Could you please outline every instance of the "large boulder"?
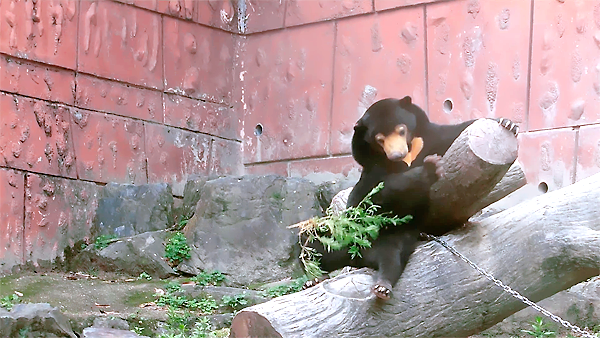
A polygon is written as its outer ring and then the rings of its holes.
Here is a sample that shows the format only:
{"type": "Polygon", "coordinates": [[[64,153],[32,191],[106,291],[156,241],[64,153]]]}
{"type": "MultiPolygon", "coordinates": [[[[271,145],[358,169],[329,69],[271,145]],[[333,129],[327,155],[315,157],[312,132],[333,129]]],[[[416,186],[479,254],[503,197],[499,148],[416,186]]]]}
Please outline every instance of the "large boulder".
{"type": "Polygon", "coordinates": [[[109,183],[102,190],[92,231],[93,236],[106,235],[115,235],[119,237],[131,236],[150,231],[163,230],[173,225],[173,197],[170,185],[164,183],[140,185],[109,183]]]}
{"type": "Polygon", "coordinates": [[[175,271],[169,266],[164,258],[166,241],[170,234],[167,230],[148,232],[134,236],[120,239],[110,244],[105,248],[98,250],[92,244],[78,254],[72,261],[70,265],[71,270],[87,271],[90,267],[97,267],[103,271],[120,272],[135,276],[145,272],[154,277],[163,278],[175,275],[175,271]]]}
{"type": "Polygon", "coordinates": [[[72,330],[69,319],[56,308],[46,303],[33,303],[29,304],[16,304],[10,312],[0,307],[0,337],[21,337],[20,331],[24,329],[32,336],[55,337],[66,337],[75,338],[77,337],[72,330]]]}
{"type": "Polygon", "coordinates": [[[203,270],[217,270],[227,275],[231,285],[246,285],[278,280],[302,272],[297,258],[299,253],[297,232],[287,226],[320,214],[319,205],[316,198],[317,186],[308,180],[297,178],[286,178],[273,175],[262,176],[225,177],[209,181],[203,186],[195,214],[183,230],[192,248],[192,258],[179,265],[178,269],[185,272],[196,274],[203,270]]]}

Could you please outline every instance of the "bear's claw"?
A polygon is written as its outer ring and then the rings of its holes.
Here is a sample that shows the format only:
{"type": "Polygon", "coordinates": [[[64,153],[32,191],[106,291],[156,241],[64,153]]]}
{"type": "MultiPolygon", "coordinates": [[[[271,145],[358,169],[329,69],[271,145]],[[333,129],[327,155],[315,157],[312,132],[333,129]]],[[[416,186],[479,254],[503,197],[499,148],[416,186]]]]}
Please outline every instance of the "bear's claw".
{"type": "Polygon", "coordinates": [[[432,172],[435,171],[436,179],[436,180],[444,177],[445,176],[445,172],[443,166],[443,162],[442,157],[436,154],[437,155],[430,155],[424,158],[424,163],[423,165],[428,172],[432,172]]]}
{"type": "Polygon", "coordinates": [[[319,277],[312,279],[308,280],[303,284],[302,289],[303,290],[305,290],[311,287],[313,287],[320,283],[326,279],[329,278],[325,276],[323,277],[319,277]]]}
{"type": "Polygon", "coordinates": [[[519,127],[517,124],[510,120],[505,118],[499,118],[495,120],[504,128],[508,130],[514,134],[516,136],[517,136],[519,131],[519,127]]]}
{"type": "Polygon", "coordinates": [[[379,298],[383,300],[389,300],[391,295],[391,291],[386,287],[382,285],[378,284],[376,284],[373,288],[373,293],[379,298]]]}

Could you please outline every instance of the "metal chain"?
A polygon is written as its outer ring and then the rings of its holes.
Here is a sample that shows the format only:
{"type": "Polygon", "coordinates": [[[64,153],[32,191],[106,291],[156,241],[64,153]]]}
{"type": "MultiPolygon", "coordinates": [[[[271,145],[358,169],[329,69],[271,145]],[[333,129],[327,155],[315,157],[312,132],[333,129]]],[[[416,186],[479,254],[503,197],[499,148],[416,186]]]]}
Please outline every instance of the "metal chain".
{"type": "Polygon", "coordinates": [[[544,315],[574,332],[579,334],[583,337],[590,338],[598,338],[598,336],[590,333],[553,314],[520,294],[478,266],[447,243],[438,237],[429,234],[421,233],[421,236],[425,237],[428,239],[436,241],[452,253],[457,256],[495,284],[503,289],[503,290],[544,315]]]}

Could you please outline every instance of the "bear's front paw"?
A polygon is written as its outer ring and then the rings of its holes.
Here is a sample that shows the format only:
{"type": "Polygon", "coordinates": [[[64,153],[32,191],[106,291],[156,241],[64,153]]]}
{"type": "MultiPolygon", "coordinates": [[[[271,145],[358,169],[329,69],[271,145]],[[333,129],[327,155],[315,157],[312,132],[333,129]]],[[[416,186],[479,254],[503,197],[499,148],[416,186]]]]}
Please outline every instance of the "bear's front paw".
{"type": "Polygon", "coordinates": [[[431,175],[435,174],[435,181],[436,181],[441,178],[444,177],[445,173],[443,166],[443,164],[442,157],[436,154],[437,155],[430,155],[424,158],[424,163],[423,165],[426,171],[431,175]]]}
{"type": "Polygon", "coordinates": [[[377,285],[374,285],[372,290],[375,295],[379,298],[383,300],[389,300],[391,295],[390,287],[386,287],[386,286],[379,284],[375,284],[377,285]]]}
{"type": "Polygon", "coordinates": [[[516,136],[517,136],[519,131],[519,127],[517,124],[510,120],[505,118],[499,118],[495,120],[504,128],[508,130],[514,134],[516,136]]]}

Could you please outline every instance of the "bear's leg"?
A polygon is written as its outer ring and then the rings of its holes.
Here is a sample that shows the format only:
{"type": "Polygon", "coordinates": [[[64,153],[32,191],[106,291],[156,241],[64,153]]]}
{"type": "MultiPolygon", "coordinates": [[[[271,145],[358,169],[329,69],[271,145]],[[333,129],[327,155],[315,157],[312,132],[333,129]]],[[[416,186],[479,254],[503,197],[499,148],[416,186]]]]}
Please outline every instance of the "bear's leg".
{"type": "Polygon", "coordinates": [[[402,273],[405,268],[410,256],[415,249],[418,242],[419,232],[415,230],[407,230],[399,233],[388,238],[383,242],[378,243],[377,248],[373,251],[377,256],[379,265],[378,272],[378,278],[376,283],[372,289],[373,293],[379,298],[387,301],[391,295],[391,290],[399,279],[402,273]]]}

